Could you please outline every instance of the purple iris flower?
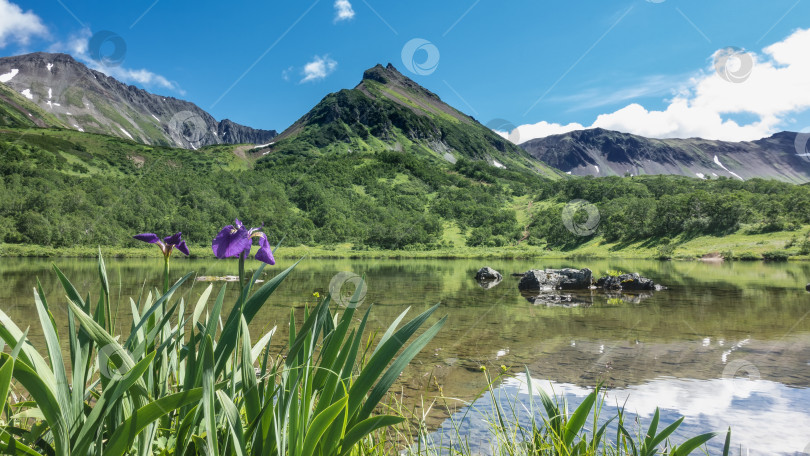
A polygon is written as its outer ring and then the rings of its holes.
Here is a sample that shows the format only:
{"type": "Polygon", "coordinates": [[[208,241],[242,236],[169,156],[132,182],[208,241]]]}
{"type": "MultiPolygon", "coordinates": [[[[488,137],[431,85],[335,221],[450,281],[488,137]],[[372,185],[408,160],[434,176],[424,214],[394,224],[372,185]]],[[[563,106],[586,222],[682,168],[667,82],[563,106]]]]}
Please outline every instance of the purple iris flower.
{"type": "Polygon", "coordinates": [[[177,232],[176,234],[165,237],[162,241],[156,234],[150,233],[145,233],[132,236],[135,239],[153,244],[157,244],[161,250],[165,258],[169,258],[174,248],[184,253],[187,257],[190,253],[185,241],[181,237],[181,232],[177,232]]]}
{"type": "Polygon", "coordinates": [[[217,234],[212,243],[212,249],[216,257],[220,259],[231,257],[238,257],[243,254],[246,256],[250,253],[253,238],[259,238],[259,249],[255,255],[255,259],[271,265],[275,264],[273,254],[266,235],[257,228],[246,229],[240,221],[236,219],[233,225],[226,226],[217,234]]]}

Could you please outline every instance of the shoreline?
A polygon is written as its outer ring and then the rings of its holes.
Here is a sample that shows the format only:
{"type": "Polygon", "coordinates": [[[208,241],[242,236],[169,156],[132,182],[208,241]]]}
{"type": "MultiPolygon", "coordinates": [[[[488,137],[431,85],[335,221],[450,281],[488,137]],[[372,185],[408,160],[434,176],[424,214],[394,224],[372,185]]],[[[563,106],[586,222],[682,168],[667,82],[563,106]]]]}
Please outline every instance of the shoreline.
{"type": "MultiPolygon", "coordinates": [[[[460,259],[532,259],[537,258],[560,259],[582,258],[605,259],[661,259],[661,247],[651,240],[625,244],[609,243],[600,237],[596,237],[571,250],[548,250],[542,247],[523,244],[503,247],[457,247],[432,250],[384,250],[356,248],[351,244],[342,244],[331,246],[280,246],[275,256],[282,259],[298,259],[304,257],[315,259],[437,259],[449,260],[460,259]]],[[[810,261],[810,255],[800,253],[800,248],[796,239],[803,235],[803,230],[755,234],[736,233],[722,237],[706,236],[684,239],[674,239],[667,259],[682,261],[726,261],[730,258],[735,261],[764,261],[763,255],[775,252],[783,253],[789,261],[810,261]]],[[[65,247],[53,247],[24,244],[4,244],[0,245],[0,258],[97,258],[100,247],[81,246],[65,247]]],[[[137,247],[100,246],[104,258],[161,258],[161,253],[153,246],[146,245],[137,247]]],[[[215,259],[209,245],[189,244],[192,259],[215,259]]]]}

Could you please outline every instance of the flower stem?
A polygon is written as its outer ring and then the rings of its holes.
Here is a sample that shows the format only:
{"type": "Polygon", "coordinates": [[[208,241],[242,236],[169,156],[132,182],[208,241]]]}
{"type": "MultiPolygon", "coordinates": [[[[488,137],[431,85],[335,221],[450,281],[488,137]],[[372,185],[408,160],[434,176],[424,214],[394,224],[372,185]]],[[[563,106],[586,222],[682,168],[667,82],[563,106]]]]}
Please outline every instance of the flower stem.
{"type": "Polygon", "coordinates": [[[246,253],[242,252],[239,257],[239,281],[241,289],[243,290],[245,285],[245,254],[246,253]]]}
{"type": "Polygon", "coordinates": [[[169,285],[169,257],[165,255],[164,261],[163,284],[163,292],[164,296],[168,291],[169,285]]]}

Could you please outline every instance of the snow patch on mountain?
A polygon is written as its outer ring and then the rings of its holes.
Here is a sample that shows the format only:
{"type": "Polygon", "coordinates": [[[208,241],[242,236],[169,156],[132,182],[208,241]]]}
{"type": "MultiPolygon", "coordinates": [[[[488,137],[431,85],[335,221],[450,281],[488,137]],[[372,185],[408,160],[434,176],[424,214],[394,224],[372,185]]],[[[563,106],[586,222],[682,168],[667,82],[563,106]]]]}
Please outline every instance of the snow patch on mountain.
{"type": "Polygon", "coordinates": [[[18,69],[11,69],[10,72],[0,75],[0,82],[4,83],[9,81],[20,72],[19,71],[18,69]]]}

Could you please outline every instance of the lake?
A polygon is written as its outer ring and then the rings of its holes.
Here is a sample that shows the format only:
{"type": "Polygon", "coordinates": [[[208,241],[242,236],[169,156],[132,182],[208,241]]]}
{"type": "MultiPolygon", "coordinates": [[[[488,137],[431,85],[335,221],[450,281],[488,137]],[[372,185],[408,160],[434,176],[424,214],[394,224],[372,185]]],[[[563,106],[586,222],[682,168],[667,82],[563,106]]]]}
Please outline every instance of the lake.
{"type": "MultiPolygon", "coordinates": [[[[661,406],[663,423],[686,416],[681,436],[732,428],[734,445],[745,454],[801,454],[810,443],[810,294],[803,289],[810,278],[810,264],[667,262],[630,260],[305,260],[299,264],[250,325],[254,340],[278,324],[274,345],[280,348],[286,337],[291,308],[301,322],[304,307],[316,303],[315,291],[325,297],[332,281],[334,290],[356,274],[366,276],[367,289],[360,307],[374,306],[369,323],[373,330],[383,330],[409,305],[411,318],[438,302],[441,306],[428,324],[447,314],[447,325],[410,366],[394,389],[415,413],[423,413],[421,397],[427,407],[441,392],[450,408],[434,406],[427,415],[433,440],[452,441],[446,418],[467,420],[464,428],[480,453],[488,454],[490,445],[480,414],[492,410],[492,398],[480,393],[487,386],[480,365],[495,373],[504,364],[511,374],[495,390],[499,396],[528,400],[524,366],[530,370],[534,386],[553,391],[574,406],[601,381],[607,390],[606,407],[623,404],[647,426],[656,406],[661,406]],[[637,272],[669,288],[642,295],[617,295],[594,291],[551,303],[524,297],[517,289],[518,279],[508,275],[532,268],[589,267],[596,276],[610,270],[637,272]],[[499,285],[485,290],[472,279],[481,266],[491,266],[506,276],[499,285]]],[[[51,268],[51,260],[0,258],[0,307],[22,328],[31,325],[30,338],[39,348],[44,346],[32,298],[36,277],[40,279],[57,322],[67,331],[65,296],[51,268]]],[[[107,259],[114,307],[120,301],[119,326],[128,329],[130,296],[137,298],[144,284],[156,287],[160,282],[162,259],[107,259]]],[[[98,297],[96,261],[59,258],[55,261],[80,291],[98,297]]],[[[223,276],[236,273],[236,261],[174,259],[172,266],[173,280],[192,270],[203,276],[223,276]]],[[[209,283],[196,281],[183,286],[178,295],[193,303],[209,283]]],[[[293,263],[287,260],[265,270],[264,281],[293,263]]],[[[229,282],[227,303],[234,303],[237,286],[229,282]]],[[[216,291],[224,282],[213,282],[216,291]]]]}

